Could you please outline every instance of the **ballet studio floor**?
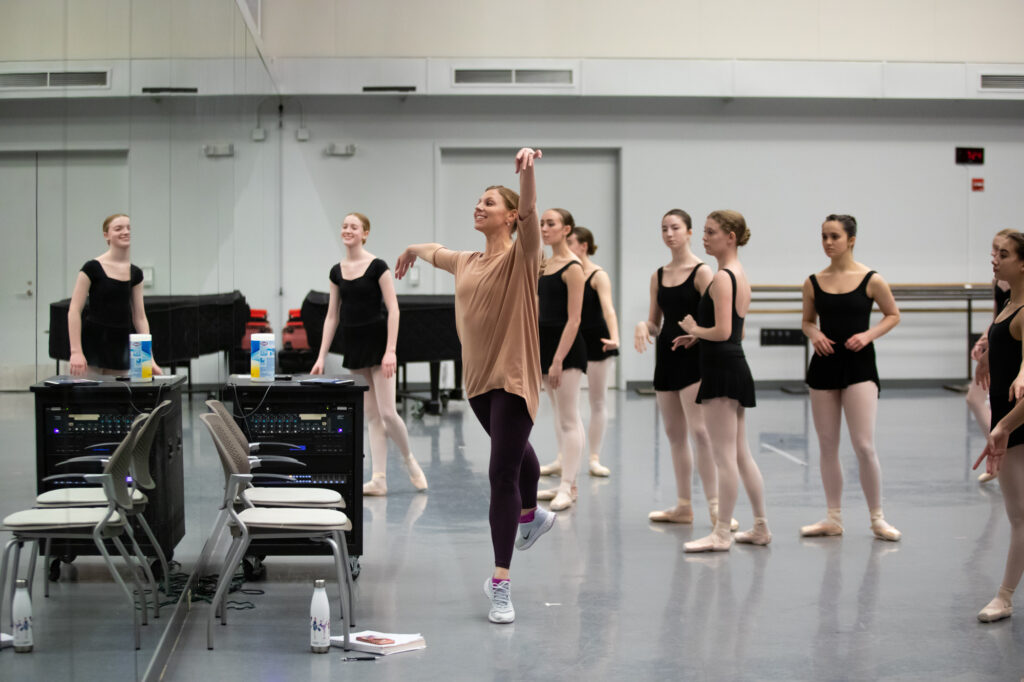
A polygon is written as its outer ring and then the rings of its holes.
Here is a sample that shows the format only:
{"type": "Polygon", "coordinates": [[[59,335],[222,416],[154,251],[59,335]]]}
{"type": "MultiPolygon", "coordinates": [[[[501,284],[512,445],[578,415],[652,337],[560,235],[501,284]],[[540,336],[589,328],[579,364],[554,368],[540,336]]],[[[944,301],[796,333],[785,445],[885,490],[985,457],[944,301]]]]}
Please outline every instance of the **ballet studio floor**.
{"type": "MultiPolygon", "coordinates": [[[[204,636],[208,604],[194,603],[162,679],[357,680],[735,680],[1018,680],[1024,675],[1024,612],[1008,621],[983,626],[974,617],[1000,584],[1009,531],[997,482],[980,487],[969,467],[985,443],[960,394],[937,388],[883,390],[876,437],[883,470],[886,517],[905,534],[902,543],[888,543],[872,538],[853,453],[843,438],[845,536],[802,540],[797,529],[825,513],[807,397],[762,388],[758,407],[748,411],[748,437],[765,479],[773,541],[768,548],[737,546],[722,555],[683,555],[683,543],[709,532],[708,516],[699,484],[694,484],[695,522],[691,527],[649,524],[646,513],[675,503],[670,455],[653,397],[620,390],[609,395],[611,413],[603,460],[614,472],[608,480],[581,476],[577,507],[559,514],[552,532],[512,560],[514,625],[490,625],[482,585],[492,566],[488,527],[487,440],[465,402],[452,402],[443,416],[406,417],[415,450],[431,485],[428,493],[415,493],[392,450],[388,497],[365,501],[365,551],[357,584],[357,627],[424,635],[428,648],[369,661],[347,661],[339,648],[325,655],[309,654],[307,620],[313,578],[327,577],[330,595],[336,595],[327,558],[267,558],[265,580],[245,584],[255,593],[235,593],[227,627],[216,626],[216,649],[208,652],[204,636]]],[[[136,680],[146,669],[162,625],[147,625],[142,652],[131,654],[128,606],[95,558],[80,558],[36,609],[36,652],[29,654],[0,653],[4,679],[136,680]]],[[[188,571],[212,522],[222,480],[209,437],[197,427],[204,396],[196,395],[184,413],[188,531],[175,556],[188,571]]],[[[7,447],[0,451],[0,516],[31,504],[35,492],[31,395],[1,394],[0,433],[7,447]]],[[[543,462],[555,457],[550,406],[545,397],[532,440],[543,462]]],[[[736,515],[745,529],[752,522],[748,503],[742,492],[736,515]]]]}

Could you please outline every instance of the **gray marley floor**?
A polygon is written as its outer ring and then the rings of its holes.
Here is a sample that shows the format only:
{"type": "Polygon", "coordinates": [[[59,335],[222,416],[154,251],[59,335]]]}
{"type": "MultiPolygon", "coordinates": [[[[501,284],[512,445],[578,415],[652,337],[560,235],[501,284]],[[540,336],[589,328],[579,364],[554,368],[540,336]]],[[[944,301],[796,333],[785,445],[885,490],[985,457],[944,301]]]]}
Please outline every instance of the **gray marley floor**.
{"type": "MultiPolygon", "coordinates": [[[[394,632],[423,632],[429,648],[369,662],[344,662],[341,649],[322,656],[308,653],[307,619],[312,578],[332,576],[327,558],[267,558],[267,579],[245,585],[262,593],[231,595],[245,610],[231,610],[228,627],[217,627],[217,650],[205,650],[206,604],[195,604],[165,680],[226,679],[271,680],[342,679],[406,680],[563,678],[662,680],[784,679],[791,680],[1017,680],[1024,674],[1024,612],[1003,624],[980,625],[974,615],[992,596],[1001,576],[1009,532],[998,484],[981,487],[968,469],[984,442],[960,395],[940,389],[884,390],[880,405],[877,442],[883,469],[886,516],[905,536],[897,545],[872,539],[852,451],[843,437],[845,534],[843,538],[803,540],[796,530],[825,513],[807,398],[763,389],[748,416],[749,440],[764,474],[774,542],[767,549],[736,546],[727,555],[685,556],[682,543],[707,533],[709,525],[699,484],[693,486],[697,518],[693,527],[649,525],[646,513],[675,503],[670,457],[652,397],[613,391],[604,462],[614,470],[611,479],[581,478],[578,506],[560,515],[552,532],[512,561],[514,625],[490,625],[481,585],[490,570],[486,437],[464,402],[452,402],[444,417],[406,415],[414,447],[431,485],[429,493],[415,493],[392,451],[388,498],[366,500],[366,544],[358,584],[357,625],[394,632]]],[[[144,671],[162,625],[148,625],[141,653],[131,652],[129,607],[95,558],[83,557],[67,568],[49,600],[36,599],[36,651],[30,655],[0,653],[0,679],[134,679],[144,671]]],[[[188,571],[212,522],[222,480],[208,436],[197,427],[202,401],[197,395],[185,416],[188,534],[174,555],[188,571]]],[[[34,451],[30,395],[0,394],[0,515],[28,506],[34,497],[34,451]]],[[[544,462],[555,454],[550,407],[545,398],[532,441],[544,462]]],[[[736,516],[746,528],[751,522],[748,502],[742,495],[736,516]]]]}

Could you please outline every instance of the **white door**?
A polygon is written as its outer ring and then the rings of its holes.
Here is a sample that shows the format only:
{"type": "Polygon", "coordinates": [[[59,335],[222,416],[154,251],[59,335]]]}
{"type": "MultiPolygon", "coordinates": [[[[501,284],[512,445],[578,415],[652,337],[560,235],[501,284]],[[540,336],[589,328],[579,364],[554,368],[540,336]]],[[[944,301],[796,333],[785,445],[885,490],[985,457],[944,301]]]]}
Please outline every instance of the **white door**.
{"type": "Polygon", "coordinates": [[[102,222],[107,215],[119,212],[129,213],[127,155],[123,152],[42,152],[33,154],[0,155],[0,222],[3,226],[4,246],[10,256],[0,276],[0,314],[4,322],[0,336],[4,353],[0,364],[0,390],[21,389],[55,372],[55,362],[48,357],[50,303],[69,297],[78,270],[85,261],[104,253],[106,246],[102,238],[102,222]]]}
{"type": "MultiPolygon", "coordinates": [[[[545,148],[543,158],[537,164],[538,211],[563,207],[571,212],[577,224],[593,231],[598,250],[592,259],[610,275],[617,310],[621,310],[618,275],[621,267],[619,260],[620,227],[619,152],[617,148],[545,148]]],[[[441,147],[438,164],[436,241],[453,249],[483,250],[483,238],[474,230],[472,216],[476,201],[488,185],[502,184],[518,191],[518,180],[513,167],[515,148],[477,148],[441,147]]],[[[453,278],[445,272],[435,272],[433,291],[440,293],[454,293],[453,278]]],[[[423,268],[422,275],[428,283],[432,268],[423,268]]]]}

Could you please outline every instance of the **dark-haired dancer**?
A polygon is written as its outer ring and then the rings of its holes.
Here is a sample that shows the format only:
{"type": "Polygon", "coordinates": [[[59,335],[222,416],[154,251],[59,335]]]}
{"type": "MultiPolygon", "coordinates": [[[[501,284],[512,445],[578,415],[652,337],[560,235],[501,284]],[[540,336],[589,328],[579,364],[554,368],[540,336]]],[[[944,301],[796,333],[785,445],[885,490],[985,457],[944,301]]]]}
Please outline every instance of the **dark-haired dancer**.
{"type": "MultiPolygon", "coordinates": [[[[988,404],[988,385],[982,386],[978,381],[971,381],[968,387],[966,402],[983,433],[987,433],[991,428],[991,411],[988,404]]],[[[992,283],[993,291],[993,320],[1004,307],[1010,296],[1009,285],[1005,282],[993,279],[992,283]]],[[[987,328],[985,333],[981,334],[971,351],[971,356],[977,363],[987,350],[988,336],[987,328]]],[[[993,239],[990,258],[994,258],[999,247],[998,241],[1015,230],[1003,229],[997,233],[993,239]]],[[[979,483],[986,483],[996,478],[986,471],[977,476],[979,483]]]]}
{"type": "Polygon", "coordinates": [[[593,234],[587,227],[575,226],[567,239],[569,249],[581,260],[585,281],[580,332],[583,339],[587,355],[587,381],[590,415],[587,433],[590,447],[589,472],[591,476],[606,477],[610,475],[610,470],[599,462],[607,420],[606,395],[614,359],[619,353],[619,334],[617,316],[613,305],[611,281],[607,273],[589,258],[598,251],[593,234]]]}
{"type": "Polygon", "coordinates": [[[579,471],[585,437],[585,433],[578,405],[582,375],[587,369],[587,355],[580,329],[585,280],[581,261],[569,250],[567,238],[575,224],[571,214],[567,209],[556,208],[545,211],[541,218],[541,236],[544,245],[552,248],[552,256],[542,262],[538,285],[540,358],[544,386],[554,410],[554,425],[559,454],[555,464],[542,468],[542,473],[552,473],[555,468],[560,469],[561,481],[558,488],[541,491],[537,499],[551,499],[551,510],[564,510],[573,505],[577,497],[576,477],[579,471]]]}
{"type": "Polygon", "coordinates": [[[1012,596],[1024,572],[1024,427],[1024,367],[1022,347],[1024,338],[1024,317],[1019,313],[1024,304],[1024,235],[1016,231],[997,239],[998,248],[992,260],[994,278],[1010,283],[1010,299],[991,325],[988,334],[988,348],[979,365],[979,380],[990,374],[990,398],[993,426],[985,449],[975,466],[987,458],[986,472],[998,476],[1010,527],[1010,540],[1003,581],[995,596],[977,615],[981,622],[992,622],[1012,616],[1012,596]]]}
{"type": "MultiPolygon", "coordinates": [[[[672,209],[663,216],[661,223],[661,238],[671,253],[671,261],[652,274],[650,281],[649,319],[636,324],[633,347],[642,354],[650,342],[655,344],[654,390],[670,447],[677,491],[677,504],[672,508],[649,512],[649,521],[688,524],[694,519],[691,497],[694,456],[690,448],[688,436],[693,440],[697,466],[707,502],[712,526],[717,523],[719,502],[717,472],[702,408],[696,400],[700,382],[700,350],[695,337],[680,334],[679,322],[688,315],[695,315],[702,294],[711,282],[713,273],[691,250],[692,223],[690,215],[681,209],[672,209]]],[[[738,529],[738,522],[731,520],[731,529],[738,529]]]]}
{"type": "MultiPolygon", "coordinates": [[[[126,372],[129,368],[129,342],[131,333],[149,334],[150,330],[144,306],[142,270],[130,262],[131,229],[130,218],[124,214],[113,214],[105,219],[102,225],[103,236],[108,245],[108,250],[97,258],[86,262],[77,275],[68,312],[68,326],[70,350],[69,372],[73,375],[84,375],[90,368],[94,373],[113,374],[126,372]],[[87,301],[89,306],[88,314],[83,317],[82,313],[87,301]]],[[[153,361],[152,370],[154,375],[162,375],[162,370],[153,361]]]]}
{"type": "Polygon", "coordinates": [[[754,384],[741,344],[744,320],[751,304],[751,287],[738,257],[738,248],[749,241],[750,233],[743,216],[736,211],[720,210],[711,213],[704,224],[704,251],[718,260],[718,270],[700,300],[696,319],[689,315],[679,324],[687,334],[699,338],[701,381],[696,400],[702,405],[717,469],[719,485],[719,515],[711,535],[683,545],[686,552],[724,551],[730,549],[732,542],[730,523],[738,494],[738,485],[741,478],[754,511],[754,524],[751,530],[735,534],[737,542],[766,546],[772,538],[766,519],[763,477],[749,449],[745,432],[745,409],[755,405],[754,384]]]}
{"type": "Polygon", "coordinates": [[[853,254],[857,225],[853,216],[832,214],[826,217],[821,229],[823,249],[832,262],[827,268],[804,281],[803,288],[803,331],[815,350],[807,372],[813,418],[819,440],[821,474],[828,510],[826,519],[801,528],[802,536],[837,536],[843,533],[841,506],[843,479],[839,456],[840,430],[844,412],[852,444],[857,457],[861,484],[869,507],[871,531],[880,539],[897,542],[902,534],[884,519],[882,507],[881,472],[874,444],[874,434],[880,386],[873,342],[899,324],[900,314],[889,286],[879,274],[854,260],[853,254]],[[877,325],[870,327],[870,314],[875,301],[884,315],[877,325]]]}
{"type": "Polygon", "coordinates": [[[540,466],[528,439],[536,416],[541,378],[536,287],[541,253],[540,227],[536,210],[535,160],[541,158],[541,151],[524,148],[516,154],[515,169],[520,175],[520,194],[502,186],[490,186],[478,200],[474,214],[474,227],[487,238],[484,252],[451,251],[438,244],[410,245],[400,256],[394,270],[400,280],[419,257],[455,275],[456,322],[463,353],[464,382],[471,407],[491,440],[489,475],[491,493],[489,516],[495,567],[484,586],[491,603],[488,619],[496,623],[511,623],[515,616],[510,596],[509,568],[514,547],[525,550],[553,525],[555,514],[535,505],[540,466]]]}

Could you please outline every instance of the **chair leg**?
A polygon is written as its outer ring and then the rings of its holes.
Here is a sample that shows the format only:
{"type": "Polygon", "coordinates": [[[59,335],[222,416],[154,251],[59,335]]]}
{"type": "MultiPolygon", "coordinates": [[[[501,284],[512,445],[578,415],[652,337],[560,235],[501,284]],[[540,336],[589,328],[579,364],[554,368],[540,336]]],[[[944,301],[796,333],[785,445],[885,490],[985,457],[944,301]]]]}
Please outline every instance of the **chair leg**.
{"type": "Polygon", "coordinates": [[[7,581],[7,574],[9,562],[9,558],[12,548],[19,542],[17,538],[13,538],[5,544],[0,565],[0,622],[3,622],[3,607],[6,599],[10,609],[7,621],[12,633],[13,631],[13,593],[9,594],[8,582],[13,586],[17,573],[17,565],[15,564],[11,570],[11,580],[7,581]]]}
{"type": "Polygon", "coordinates": [[[37,558],[41,549],[41,542],[38,538],[32,541],[32,549],[29,554],[29,563],[27,577],[27,589],[31,600],[33,596],[34,579],[36,563],[37,558]]]}
{"type": "Polygon", "coordinates": [[[9,622],[13,630],[13,624],[14,620],[13,613],[13,603],[15,591],[15,587],[20,567],[20,555],[24,540],[16,537],[16,541],[13,546],[13,556],[11,564],[12,568],[12,575],[9,581],[9,586],[4,586],[8,591],[10,610],[10,617],[9,622]]]}
{"type": "MultiPolygon", "coordinates": [[[[153,598],[153,605],[154,619],[159,619],[159,592],[157,584],[148,562],[146,558],[134,537],[134,533],[130,527],[126,522],[125,528],[136,558],[140,563],[143,571],[149,583],[151,594],[153,598]]],[[[144,594],[141,601],[145,607],[146,602],[144,594]]]]}
{"type": "Polygon", "coordinates": [[[162,569],[164,578],[164,588],[165,594],[170,595],[169,575],[170,571],[169,565],[161,546],[157,541],[150,527],[143,514],[139,514],[136,518],[138,519],[145,535],[154,548],[162,569]]]}
{"type": "MultiPolygon", "coordinates": [[[[50,593],[50,588],[49,565],[44,566],[44,597],[49,599],[50,593]]],[[[51,556],[52,540],[51,538],[46,538],[43,554],[44,554],[44,563],[48,562],[51,556]]]]}
{"type": "MultiPolygon", "coordinates": [[[[114,537],[110,539],[120,554],[128,569],[134,588],[139,593],[139,605],[141,608],[141,621],[142,625],[148,625],[148,608],[144,591],[144,587],[133,565],[131,558],[124,545],[119,538],[114,537]]],[[[134,599],[134,593],[132,593],[133,609],[135,604],[134,599]]]]}
{"type": "Polygon", "coordinates": [[[351,605],[346,597],[348,593],[345,582],[344,572],[342,568],[342,553],[335,539],[331,537],[327,537],[323,539],[331,548],[335,561],[339,591],[339,598],[341,614],[341,619],[343,624],[342,631],[342,642],[344,650],[348,650],[349,644],[351,609],[351,605]]]}
{"type": "Polygon", "coordinates": [[[237,543],[233,543],[234,555],[229,550],[229,557],[219,577],[216,591],[211,604],[211,612],[208,620],[207,629],[208,649],[212,650],[214,646],[214,624],[217,618],[217,607],[221,604],[222,618],[222,623],[226,623],[226,609],[222,602],[224,602],[231,582],[231,577],[249,545],[249,538],[247,534],[243,534],[243,536],[237,539],[237,543]]]}
{"type": "MultiPolygon", "coordinates": [[[[221,576],[229,575],[230,566],[235,565],[234,558],[238,545],[241,541],[241,537],[233,537],[229,545],[227,553],[218,573],[218,585],[221,576]]],[[[222,624],[226,624],[226,617],[223,613],[223,604],[213,604],[216,617],[222,619],[222,624]]],[[[233,575],[233,570],[230,574],[233,575]]]]}
{"type": "Polygon", "coordinates": [[[348,617],[351,625],[355,625],[354,613],[355,609],[354,580],[352,576],[350,559],[348,554],[346,536],[341,532],[336,532],[336,538],[341,550],[344,568],[345,585],[348,592],[348,617]]]}
{"type": "MultiPolygon", "coordinates": [[[[133,627],[136,651],[141,648],[141,634],[139,620],[139,613],[136,607],[136,602],[134,594],[124,581],[114,566],[113,561],[104,544],[102,539],[94,535],[94,541],[110,572],[115,581],[122,589],[130,601],[133,620],[133,627]]],[[[120,549],[122,556],[126,556],[123,546],[118,540],[115,544],[120,545],[120,549]]],[[[143,615],[145,612],[145,605],[143,604],[143,615]]]]}

